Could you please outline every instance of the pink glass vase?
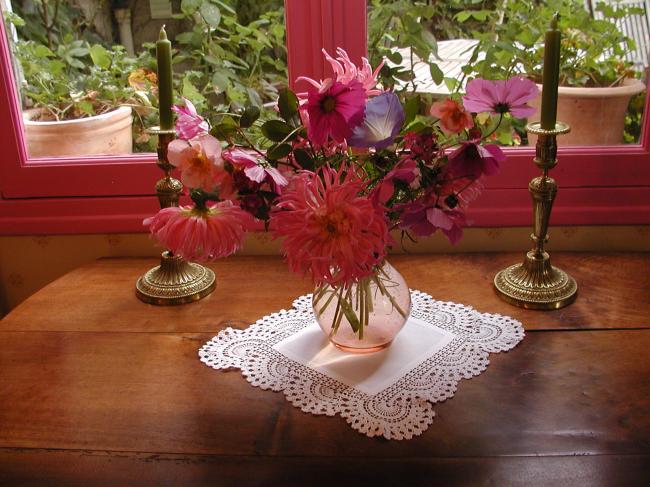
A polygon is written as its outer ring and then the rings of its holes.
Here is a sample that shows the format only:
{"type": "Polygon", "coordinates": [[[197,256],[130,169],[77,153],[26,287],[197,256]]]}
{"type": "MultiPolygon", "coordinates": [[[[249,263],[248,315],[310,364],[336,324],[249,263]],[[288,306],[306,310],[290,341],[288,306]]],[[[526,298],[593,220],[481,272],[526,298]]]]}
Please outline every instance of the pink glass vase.
{"type": "Polygon", "coordinates": [[[315,289],[312,300],[312,305],[318,324],[334,345],[343,351],[357,353],[368,353],[382,350],[388,346],[406,323],[411,309],[410,291],[402,275],[385,260],[383,265],[377,268],[376,273],[347,287],[335,287],[325,284],[319,286],[315,289]]]}

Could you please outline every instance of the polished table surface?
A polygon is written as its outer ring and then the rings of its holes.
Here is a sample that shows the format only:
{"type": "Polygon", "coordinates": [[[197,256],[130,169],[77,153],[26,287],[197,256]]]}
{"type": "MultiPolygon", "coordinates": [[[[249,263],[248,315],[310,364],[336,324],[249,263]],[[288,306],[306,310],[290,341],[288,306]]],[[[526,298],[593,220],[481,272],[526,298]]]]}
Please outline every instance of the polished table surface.
{"type": "Polygon", "coordinates": [[[573,275],[579,283],[579,299],[568,308],[547,312],[518,309],[498,300],[490,284],[496,271],[523,258],[521,253],[396,255],[390,259],[412,288],[427,292],[437,299],[462,303],[484,312],[505,314],[520,320],[528,331],[523,342],[510,352],[491,355],[489,368],[477,378],[461,381],[456,396],[435,406],[436,417],[427,432],[409,441],[370,439],[352,430],[340,417],[311,416],[291,406],[282,394],[251,387],[237,371],[215,371],[198,362],[197,348],[226,326],[241,328],[269,313],[289,307],[294,298],[311,290],[309,282],[289,273],[280,257],[231,257],[211,265],[218,277],[217,291],[200,302],[177,307],[157,307],[139,302],[133,293],[136,278],[156,263],[154,259],[102,259],[69,273],[32,296],[0,321],[0,485],[368,485],[556,485],[623,486],[648,485],[650,462],[650,253],[622,254],[554,253],[554,263],[573,275]]]}

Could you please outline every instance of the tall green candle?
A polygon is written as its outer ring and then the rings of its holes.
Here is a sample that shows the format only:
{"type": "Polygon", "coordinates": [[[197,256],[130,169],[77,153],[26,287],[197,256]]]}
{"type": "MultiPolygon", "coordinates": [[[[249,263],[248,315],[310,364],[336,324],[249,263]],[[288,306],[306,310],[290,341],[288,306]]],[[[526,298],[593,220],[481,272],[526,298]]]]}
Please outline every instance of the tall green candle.
{"type": "Polygon", "coordinates": [[[160,29],[159,39],[156,43],[157,67],[159,98],[159,105],[160,127],[163,130],[168,130],[173,128],[173,118],[172,107],[173,99],[171,53],[171,43],[167,37],[164,26],[160,29]]]}
{"type": "Polygon", "coordinates": [[[561,34],[558,28],[559,13],[555,13],[548,30],[545,35],[543,75],[543,82],[541,108],[541,128],[547,130],[554,130],[556,121],[559,73],[560,55],[560,46],[561,34]]]}

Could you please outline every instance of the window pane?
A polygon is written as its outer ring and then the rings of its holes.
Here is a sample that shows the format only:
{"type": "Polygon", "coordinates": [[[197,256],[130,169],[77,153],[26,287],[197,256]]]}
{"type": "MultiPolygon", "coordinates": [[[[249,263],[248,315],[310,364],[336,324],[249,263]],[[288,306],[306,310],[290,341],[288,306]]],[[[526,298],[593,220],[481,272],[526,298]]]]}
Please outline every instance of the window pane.
{"type": "MultiPolygon", "coordinates": [[[[559,11],[562,42],[558,119],[572,125],[572,133],[559,138],[560,145],[611,145],[639,142],[642,115],[645,99],[644,71],[648,66],[649,33],[648,0],[594,2],[579,0],[551,0],[544,2],[532,0],[430,2],[417,8],[409,0],[375,3],[369,14],[369,47],[372,60],[376,63],[383,55],[389,59],[390,70],[384,70],[384,84],[394,83],[397,89],[413,91],[435,98],[462,93],[467,80],[476,77],[497,80],[519,74],[540,83],[542,79],[544,36],[554,12],[559,11]]],[[[493,136],[502,145],[525,146],[535,142],[527,139],[525,128],[526,122],[540,120],[538,113],[529,120],[517,120],[507,116],[493,136]]]]}
{"type": "Polygon", "coordinates": [[[175,102],[180,103],[182,97],[191,100],[201,114],[207,116],[252,104],[261,106],[276,99],[279,86],[286,85],[286,56],[282,0],[171,1],[159,0],[133,2],[30,0],[3,0],[4,11],[14,10],[4,17],[13,28],[7,29],[11,37],[15,67],[24,115],[26,144],[29,157],[113,154],[155,151],[155,138],[147,136],[146,128],[158,124],[155,43],[163,23],[174,47],[175,102]]]}

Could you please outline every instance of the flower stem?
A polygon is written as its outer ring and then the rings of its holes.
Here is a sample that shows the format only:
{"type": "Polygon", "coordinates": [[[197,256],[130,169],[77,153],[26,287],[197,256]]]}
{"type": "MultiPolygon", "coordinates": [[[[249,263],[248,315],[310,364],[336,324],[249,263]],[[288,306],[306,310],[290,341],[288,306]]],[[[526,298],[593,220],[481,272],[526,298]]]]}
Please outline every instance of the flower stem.
{"type": "Polygon", "coordinates": [[[495,127],[487,134],[481,137],[481,141],[482,141],[486,140],[489,137],[496,132],[499,127],[500,126],[503,119],[503,113],[500,113],[499,115],[499,119],[495,127]]]}

